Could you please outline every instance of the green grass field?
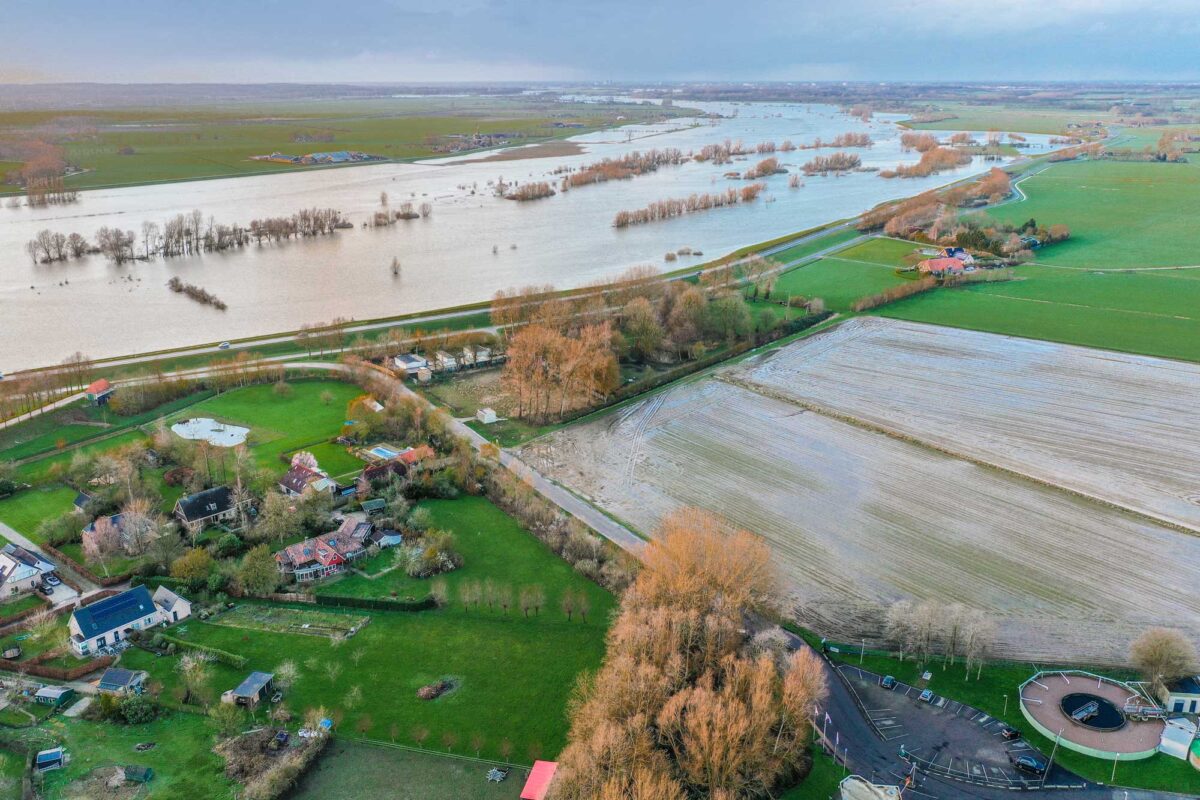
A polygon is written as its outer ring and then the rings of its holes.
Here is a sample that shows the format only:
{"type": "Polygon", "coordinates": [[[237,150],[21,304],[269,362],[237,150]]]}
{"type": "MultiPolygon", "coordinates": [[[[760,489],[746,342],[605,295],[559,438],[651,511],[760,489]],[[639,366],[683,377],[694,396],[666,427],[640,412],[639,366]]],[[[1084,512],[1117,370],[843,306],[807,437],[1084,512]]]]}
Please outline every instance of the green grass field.
{"type": "Polygon", "coordinates": [[[1032,217],[1045,225],[1060,223],[1070,226],[1071,239],[1036,253],[1038,263],[1105,269],[1192,265],[1200,264],[1194,222],[1195,199],[1200,193],[1200,161],[1181,164],[1082,161],[1056,164],[1022,182],[1019,187],[1029,196],[1026,201],[1006,204],[989,212],[999,220],[1018,224],[1032,217]]]}
{"type": "MultiPolygon", "coordinates": [[[[211,417],[224,422],[251,427],[250,450],[261,467],[278,473],[287,467],[279,458],[280,454],[321,444],[338,435],[344,420],[348,402],[363,392],[358,387],[338,381],[315,380],[292,382],[290,394],[279,396],[272,385],[259,385],[224,393],[194,405],[171,419],[211,417]],[[327,391],[333,398],[327,403],[320,399],[327,391]]],[[[338,456],[336,467],[345,467],[349,461],[338,456]]]]}
{"type": "Polygon", "coordinates": [[[793,246],[773,254],[768,258],[782,264],[797,260],[806,257],[830,247],[853,240],[862,234],[852,227],[831,232],[804,243],[793,246]]]}
{"type": "Polygon", "coordinates": [[[838,311],[847,311],[853,302],[866,295],[876,293],[891,286],[904,283],[907,279],[896,274],[895,269],[903,263],[903,258],[917,246],[911,243],[881,238],[872,239],[781,274],[775,285],[772,297],[777,298],[795,295],[824,298],[828,308],[838,311]]]}
{"type": "MultiPolygon", "coordinates": [[[[76,495],[75,491],[60,484],[30,489],[0,501],[0,520],[22,534],[37,541],[36,530],[42,521],[52,518],[72,509],[72,503],[76,495]]],[[[81,527],[85,524],[81,517],[81,527]]]]}
{"type": "Polygon", "coordinates": [[[938,104],[938,113],[951,115],[950,119],[926,123],[910,123],[910,127],[920,130],[944,130],[1021,132],[1053,134],[1068,133],[1067,124],[1074,122],[1105,121],[1110,119],[1109,114],[1103,111],[1023,108],[1004,106],[948,102],[938,104]]]}
{"type": "Polygon", "coordinates": [[[485,780],[491,765],[444,755],[362,743],[338,737],[333,741],[288,797],[292,800],[323,800],[334,797],[352,797],[358,800],[516,800],[528,775],[526,770],[513,768],[505,781],[497,783],[485,780]]]}
{"type": "MultiPolygon", "coordinates": [[[[455,531],[467,560],[460,577],[450,574],[447,583],[469,577],[492,580],[515,589],[534,582],[544,587],[547,601],[540,614],[526,618],[514,607],[507,613],[483,607],[466,612],[453,599],[445,609],[417,613],[344,610],[351,617],[371,616],[371,623],[336,649],[323,637],[265,632],[191,620],[174,630],[183,638],[245,655],[250,661],[244,670],[214,664],[214,693],[233,687],[252,669],[271,671],[284,660],[294,660],[302,674],[284,701],[294,713],[320,706],[344,712],[343,730],[356,731],[365,718],[370,723],[366,736],[388,742],[393,724],[399,741],[411,745],[414,726],[425,726],[431,733],[427,746],[438,749],[446,732],[458,737],[452,752],[467,753],[469,737],[478,732],[487,738],[482,755],[498,758],[503,738],[514,744],[513,760],[528,763],[534,750],[551,756],[564,744],[567,724],[563,710],[577,673],[599,666],[613,597],[577,574],[485,499],[428,502],[437,525],[455,531]],[[588,621],[568,621],[558,604],[566,589],[587,593],[592,603],[588,621]],[[445,677],[461,682],[457,690],[434,701],[422,701],[414,694],[420,687],[445,677]],[[359,686],[364,696],[360,706],[346,700],[352,686],[359,686]],[[342,670],[331,679],[326,667],[336,662],[342,670]]],[[[123,656],[122,666],[145,669],[169,688],[178,684],[173,658],[161,658],[133,649],[123,656]]],[[[385,585],[360,589],[359,595],[390,596],[385,585]]],[[[331,587],[350,585],[362,578],[348,578],[331,587]]],[[[409,579],[398,573],[399,586],[409,579]]]]}
{"type": "MultiPolygon", "coordinates": [[[[532,98],[430,97],[254,103],[252,113],[243,105],[108,110],[8,112],[0,115],[0,136],[18,138],[45,124],[69,130],[76,126],[88,133],[69,137],[66,147],[70,159],[87,171],[68,179],[69,186],[83,188],[278,172],[297,167],[249,160],[251,156],[282,152],[293,155],[324,151],[357,150],[390,159],[403,160],[436,155],[430,141],[450,134],[513,133],[512,142],[522,144],[559,138],[614,125],[660,118],[675,111],[626,105],[589,104],[568,105],[532,98]],[[584,128],[554,128],[553,122],[580,123],[584,128]],[[323,141],[297,141],[307,137],[323,141]],[[628,118],[618,124],[616,115],[628,118]]],[[[0,163],[0,175],[20,166],[10,162],[0,163]]],[[[16,188],[0,185],[0,195],[16,188]]]]}

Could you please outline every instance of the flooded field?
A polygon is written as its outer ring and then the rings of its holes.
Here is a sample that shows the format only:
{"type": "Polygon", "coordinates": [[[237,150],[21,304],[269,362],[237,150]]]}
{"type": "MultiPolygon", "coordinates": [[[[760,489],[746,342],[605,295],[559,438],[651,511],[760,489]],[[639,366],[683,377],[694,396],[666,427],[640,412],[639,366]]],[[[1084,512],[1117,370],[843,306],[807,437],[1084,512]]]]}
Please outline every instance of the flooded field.
{"type": "MultiPolygon", "coordinates": [[[[1200,539],[1141,517],[908,441],[810,411],[776,391],[756,391],[730,381],[766,380],[766,365],[798,362],[797,352],[835,350],[841,337],[820,337],[780,350],[769,360],[732,367],[707,380],[680,386],[586,424],[568,428],[528,445],[522,455],[545,473],[645,532],[651,531],[663,513],[682,505],[702,505],[766,537],[774,548],[802,619],[819,630],[872,637],[879,632],[881,608],[897,599],[910,597],[959,602],[990,611],[1000,625],[999,654],[1032,658],[1122,661],[1130,640],[1151,623],[1184,626],[1200,637],[1200,599],[1190,590],[1200,570],[1200,539]]],[[[896,380],[879,394],[905,409],[904,390],[896,380]]],[[[772,385],[811,388],[814,379],[795,377],[789,385],[779,370],[772,385]]],[[[887,366],[881,356],[859,353],[860,363],[887,366]]],[[[928,398],[930,406],[958,405],[950,398],[928,398]]],[[[921,379],[905,368],[905,379],[921,379]]]]}
{"type": "Polygon", "coordinates": [[[1200,387],[1200,365],[884,319],[862,318],[849,321],[830,332],[775,352],[737,372],[739,382],[788,399],[809,403],[914,438],[938,448],[1113,503],[1171,524],[1200,530],[1200,430],[1190,419],[1200,387]]]}

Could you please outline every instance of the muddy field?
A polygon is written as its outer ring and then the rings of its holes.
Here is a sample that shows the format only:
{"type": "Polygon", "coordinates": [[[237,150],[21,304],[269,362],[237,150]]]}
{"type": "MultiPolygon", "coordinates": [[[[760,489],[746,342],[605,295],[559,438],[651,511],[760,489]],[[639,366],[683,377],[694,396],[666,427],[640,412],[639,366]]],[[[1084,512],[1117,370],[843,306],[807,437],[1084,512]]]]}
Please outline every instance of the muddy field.
{"type": "Polygon", "coordinates": [[[976,459],[1200,532],[1200,428],[1192,417],[1200,407],[1200,365],[884,319],[861,318],[730,371],[733,380],[774,395],[809,403],[891,430],[970,459],[976,459]]]}
{"type": "MultiPolygon", "coordinates": [[[[993,613],[1000,625],[999,654],[1045,660],[1122,661],[1130,640],[1148,624],[1184,625],[1200,638],[1200,599],[1191,590],[1200,571],[1200,539],[1138,516],[907,441],[811,411],[783,396],[781,388],[813,390],[813,378],[784,376],[805,365],[794,352],[839,344],[844,335],[792,345],[766,361],[735,366],[708,380],[676,388],[583,425],[571,427],[528,445],[522,453],[533,465],[643,531],[651,531],[662,514],[680,505],[702,505],[767,538],[778,552],[780,566],[804,620],[821,631],[841,637],[876,634],[883,605],[902,597],[933,598],[981,607],[993,613]],[[749,379],[772,382],[769,392],[734,384],[749,379]]],[[[905,408],[906,387],[877,388],[880,406],[896,397],[896,408],[905,408]]],[[[859,353],[863,363],[883,370],[881,356],[859,353]]],[[[871,397],[865,390],[841,388],[850,397],[871,397]]],[[[895,327],[884,345],[910,333],[895,327]]],[[[1046,391],[1063,385],[1043,376],[1046,391]]],[[[914,377],[907,366],[896,373],[914,377]]]]}

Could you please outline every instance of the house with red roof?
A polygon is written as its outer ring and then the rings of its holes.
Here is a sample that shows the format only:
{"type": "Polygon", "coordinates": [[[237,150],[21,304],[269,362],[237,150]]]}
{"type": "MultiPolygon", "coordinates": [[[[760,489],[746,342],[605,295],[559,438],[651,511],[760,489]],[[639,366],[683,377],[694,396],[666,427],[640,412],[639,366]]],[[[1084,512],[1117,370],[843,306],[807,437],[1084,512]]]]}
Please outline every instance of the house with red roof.
{"type": "Polygon", "coordinates": [[[520,795],[521,800],[545,800],[557,769],[557,762],[539,761],[534,762],[533,767],[520,795]]]}
{"type": "Polygon", "coordinates": [[[297,582],[306,582],[316,580],[342,572],[347,561],[346,557],[324,537],[315,537],[288,546],[275,554],[278,567],[282,574],[293,576],[297,582]]]}
{"type": "Polygon", "coordinates": [[[420,445],[414,448],[411,448],[401,453],[398,457],[400,461],[409,466],[414,465],[422,461],[434,458],[436,454],[432,447],[428,445],[420,445]]]}
{"type": "Polygon", "coordinates": [[[940,275],[961,274],[965,269],[965,265],[963,261],[957,258],[933,258],[924,260],[918,263],[917,268],[922,274],[938,276],[940,275]]]}
{"type": "Polygon", "coordinates": [[[106,405],[114,392],[114,389],[108,380],[101,378],[91,383],[85,390],[85,396],[88,401],[96,406],[106,405]]]}

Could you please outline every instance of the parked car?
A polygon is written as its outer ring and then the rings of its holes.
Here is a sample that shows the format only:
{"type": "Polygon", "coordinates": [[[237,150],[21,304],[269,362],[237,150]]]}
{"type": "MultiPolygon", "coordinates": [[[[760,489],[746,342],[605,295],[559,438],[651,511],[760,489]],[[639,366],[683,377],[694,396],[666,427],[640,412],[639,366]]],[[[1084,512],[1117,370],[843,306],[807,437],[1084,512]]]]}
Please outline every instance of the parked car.
{"type": "Polygon", "coordinates": [[[1041,776],[1045,774],[1047,767],[1045,763],[1036,757],[1028,755],[1017,755],[1010,753],[1009,759],[1013,766],[1019,771],[1038,776],[1041,776]]]}
{"type": "Polygon", "coordinates": [[[1021,738],[1021,733],[1016,729],[1008,725],[1002,725],[1000,729],[1000,733],[1003,739],[1007,741],[1014,741],[1021,738]]]}
{"type": "Polygon", "coordinates": [[[219,349],[224,350],[230,349],[231,345],[230,341],[225,341],[219,344],[219,349]]]}
{"type": "Polygon", "coordinates": [[[896,679],[892,675],[887,675],[882,678],[880,682],[880,686],[888,690],[894,690],[897,683],[896,679]]]}
{"type": "Polygon", "coordinates": [[[919,699],[922,702],[928,703],[932,702],[933,696],[934,696],[932,690],[926,689],[920,694],[919,699]]]}
{"type": "Polygon", "coordinates": [[[45,584],[43,584],[38,587],[38,591],[44,595],[49,596],[53,594],[53,587],[45,584]]]}
{"type": "Polygon", "coordinates": [[[49,573],[43,576],[43,584],[54,587],[61,585],[61,579],[52,573],[49,573]]]}

